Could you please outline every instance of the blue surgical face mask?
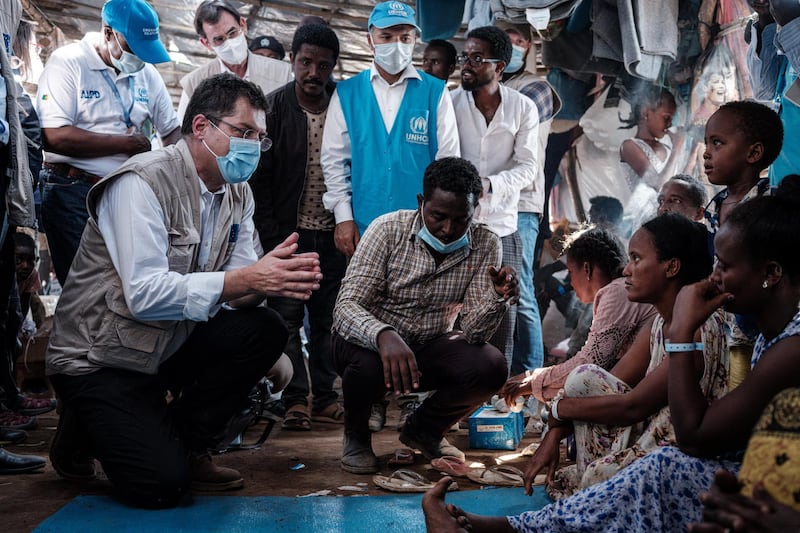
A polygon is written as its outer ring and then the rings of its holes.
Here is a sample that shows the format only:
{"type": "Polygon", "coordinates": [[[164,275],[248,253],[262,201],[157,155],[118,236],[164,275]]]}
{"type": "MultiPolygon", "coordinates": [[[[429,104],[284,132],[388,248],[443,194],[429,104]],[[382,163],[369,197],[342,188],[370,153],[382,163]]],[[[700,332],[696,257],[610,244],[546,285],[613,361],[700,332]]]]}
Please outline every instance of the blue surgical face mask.
{"type": "Polygon", "coordinates": [[[411,63],[414,47],[414,43],[408,43],[393,42],[381,44],[373,44],[374,48],[374,62],[391,75],[397,74],[403,70],[411,63]]]}
{"type": "Polygon", "coordinates": [[[131,74],[138,72],[144,68],[145,62],[140,59],[135,55],[129,52],[125,51],[120,43],[116,33],[112,31],[118,46],[120,49],[122,54],[119,59],[115,58],[109,51],[109,56],[114,67],[122,73],[131,74]]]}
{"type": "Polygon", "coordinates": [[[459,238],[449,243],[444,243],[433,235],[427,228],[424,222],[424,216],[421,211],[422,225],[416,236],[430,246],[435,251],[442,254],[449,254],[469,245],[468,230],[459,238]]]}
{"type": "Polygon", "coordinates": [[[215,156],[218,167],[224,180],[228,183],[234,184],[247,181],[255,171],[259,163],[261,152],[261,143],[257,140],[251,140],[228,136],[212,122],[211,123],[214,127],[229,139],[230,143],[227,155],[223,156],[219,156],[213,152],[203,140],[204,146],[215,156]]]}
{"type": "Polygon", "coordinates": [[[512,45],[512,54],[509,62],[505,68],[503,72],[510,73],[514,73],[520,70],[524,65],[524,60],[525,48],[516,45],[512,45]]]}

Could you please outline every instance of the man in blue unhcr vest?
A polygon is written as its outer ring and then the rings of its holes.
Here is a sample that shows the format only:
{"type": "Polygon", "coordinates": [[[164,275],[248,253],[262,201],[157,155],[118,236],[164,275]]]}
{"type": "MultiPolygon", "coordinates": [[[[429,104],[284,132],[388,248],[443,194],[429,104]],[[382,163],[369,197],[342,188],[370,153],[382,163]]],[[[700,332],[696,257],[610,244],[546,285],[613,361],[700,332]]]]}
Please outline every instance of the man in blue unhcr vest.
{"type": "Polygon", "coordinates": [[[416,195],[421,187],[424,170],[430,162],[443,156],[460,156],[458,133],[452,103],[443,81],[415,69],[411,64],[418,28],[412,7],[398,1],[389,1],[376,4],[368,20],[368,43],[374,54],[374,61],[370,69],[338,84],[330,103],[322,142],[321,163],[327,191],[323,198],[325,207],[334,212],[336,223],[334,237],[337,248],[349,257],[353,255],[360,236],[370,222],[380,215],[399,209],[416,209],[416,195]]]}

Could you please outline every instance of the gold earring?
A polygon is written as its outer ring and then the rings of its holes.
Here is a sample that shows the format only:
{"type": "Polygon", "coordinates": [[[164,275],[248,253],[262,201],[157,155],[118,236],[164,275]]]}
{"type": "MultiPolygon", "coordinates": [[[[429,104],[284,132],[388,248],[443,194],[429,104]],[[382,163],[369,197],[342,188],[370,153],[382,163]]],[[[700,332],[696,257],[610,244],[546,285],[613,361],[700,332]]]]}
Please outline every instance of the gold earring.
{"type": "Polygon", "coordinates": [[[767,289],[769,285],[767,280],[764,280],[762,284],[762,288],[767,289]]]}

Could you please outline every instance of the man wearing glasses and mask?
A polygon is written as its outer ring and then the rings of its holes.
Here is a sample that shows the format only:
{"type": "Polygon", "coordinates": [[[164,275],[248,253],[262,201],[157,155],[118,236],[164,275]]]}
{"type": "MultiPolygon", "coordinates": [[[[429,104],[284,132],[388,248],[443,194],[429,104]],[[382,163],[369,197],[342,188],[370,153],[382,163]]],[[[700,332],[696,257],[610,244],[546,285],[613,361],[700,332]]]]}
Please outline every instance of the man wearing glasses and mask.
{"type": "Polygon", "coordinates": [[[337,248],[348,257],[352,256],[367,225],[378,216],[399,209],[413,209],[416,205],[416,195],[421,186],[424,170],[432,160],[460,154],[458,137],[451,99],[443,81],[415,69],[411,64],[418,28],[412,7],[398,1],[377,3],[369,18],[367,41],[374,55],[374,62],[370,69],[338,84],[329,106],[323,138],[321,160],[326,189],[323,199],[325,207],[334,213],[336,225],[334,235],[337,248]]]}
{"type": "Polygon", "coordinates": [[[242,488],[243,478],[236,470],[215,466],[208,452],[219,440],[228,420],[241,406],[255,383],[280,358],[289,332],[276,311],[257,306],[267,295],[308,299],[322,278],[317,253],[296,253],[298,235],[292,234],[259,260],[253,247],[253,196],[247,181],[270,143],[265,130],[266,101],[259,87],[230,74],[220,74],[201,83],[189,103],[177,145],[133,157],[92,189],[86,202],[91,214],[56,314],[47,356],[47,372],[64,405],[51,449],[51,464],[61,476],[73,479],[94,478],[96,457],[118,495],[136,505],[159,508],[179,505],[189,489],[200,492],[242,488]]]}
{"type": "MultiPolygon", "coordinates": [[[[537,145],[539,121],[537,109],[531,100],[517,91],[500,84],[500,78],[512,55],[512,44],[507,33],[491,25],[474,29],[468,33],[463,54],[457,58],[461,69],[461,87],[451,92],[456,113],[463,157],[475,165],[481,177],[483,190],[475,216],[476,221],[485,224],[502,239],[503,266],[511,266],[519,273],[522,269],[522,244],[518,230],[518,208],[521,190],[535,183],[537,179],[537,145]]],[[[513,360],[516,307],[511,306],[491,342],[505,354],[507,362],[513,374],[519,363],[513,360]]],[[[543,178],[534,191],[543,198],[543,178]]]]}
{"type": "Polygon", "coordinates": [[[165,146],[176,142],[179,136],[179,124],[170,96],[162,78],[152,64],[171,61],[160,39],[158,17],[154,9],[144,0],[109,0],[102,8],[102,33],[88,33],[80,42],[57,49],[48,61],[39,80],[37,102],[44,143],[45,162],[40,175],[44,187],[42,205],[43,219],[55,271],[60,283],[64,284],[88,216],[85,206],[86,196],[91,186],[135,154],[151,150],[151,139],[156,132],[165,146]]]}
{"type": "Polygon", "coordinates": [[[183,77],[180,82],[183,89],[178,108],[178,116],[182,120],[187,104],[198,84],[210,76],[225,72],[230,72],[242,79],[253,82],[261,88],[265,95],[282,86],[292,80],[291,66],[285,62],[253,53],[249,50],[246,37],[247,31],[247,21],[228,0],[205,0],[197,7],[194,23],[201,44],[216,55],[216,59],[209,62],[183,77]]]}

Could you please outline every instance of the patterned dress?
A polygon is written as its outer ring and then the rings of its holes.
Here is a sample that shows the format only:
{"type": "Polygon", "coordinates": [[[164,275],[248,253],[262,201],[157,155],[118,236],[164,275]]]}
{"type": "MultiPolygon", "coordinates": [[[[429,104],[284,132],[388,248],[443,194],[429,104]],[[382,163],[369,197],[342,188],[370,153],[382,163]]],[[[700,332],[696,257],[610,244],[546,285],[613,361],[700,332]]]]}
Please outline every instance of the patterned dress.
{"type": "MultiPolygon", "coordinates": [[[[610,478],[625,467],[659,447],[676,445],[676,439],[670,417],[669,407],[665,406],[644,422],[633,426],[612,426],[574,421],[577,455],[576,463],[557,472],[554,482],[548,489],[548,494],[555,499],[570,495],[580,489],[585,488],[610,478]]],[[[725,340],[725,325],[723,312],[715,312],[701,327],[701,335],[704,345],[704,370],[699,382],[705,398],[709,403],[725,394],[728,389],[728,352],[725,340]]],[[[575,369],[567,380],[565,387],[565,397],[584,397],[613,394],[624,394],[630,390],[629,386],[606,371],[594,365],[585,365],[575,369]]],[[[651,358],[646,374],[653,372],[666,358],[663,333],[664,319],[658,315],[651,328],[650,345],[651,358]]]]}
{"type": "MultiPolygon", "coordinates": [[[[737,474],[742,464],[734,461],[702,459],[690,456],[673,447],[664,447],[652,452],[608,480],[590,487],[541,509],[506,518],[516,532],[630,532],[637,531],[685,532],[688,524],[701,520],[703,508],[698,496],[699,492],[708,490],[718,469],[723,468],[737,474]]],[[[800,334],[800,313],[798,313],[780,334],[768,343],[760,336],[754,350],[754,362],[758,360],[764,352],[781,339],[800,334]]]]}

